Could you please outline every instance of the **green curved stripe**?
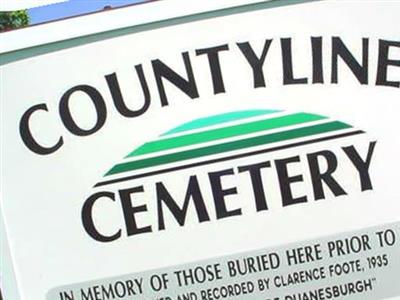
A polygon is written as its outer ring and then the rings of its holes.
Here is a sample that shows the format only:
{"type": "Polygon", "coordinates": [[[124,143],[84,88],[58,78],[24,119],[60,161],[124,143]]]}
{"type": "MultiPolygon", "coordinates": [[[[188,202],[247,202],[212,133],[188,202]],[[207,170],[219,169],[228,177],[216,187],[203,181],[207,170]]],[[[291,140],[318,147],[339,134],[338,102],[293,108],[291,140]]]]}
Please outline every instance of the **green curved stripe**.
{"type": "Polygon", "coordinates": [[[180,147],[188,146],[217,140],[227,138],[268,130],[315,121],[326,119],[326,117],[304,113],[298,113],[289,115],[242,124],[200,132],[190,134],[166,139],[149,142],[131,152],[128,157],[172,149],[180,147]]]}
{"type": "Polygon", "coordinates": [[[231,142],[178,152],[140,160],[119,164],[113,167],[106,175],[111,175],[144,168],[151,167],[196,158],[202,157],[215,154],[257,146],[298,138],[345,129],[352,127],[347,124],[337,121],[289,130],[282,132],[275,133],[249,138],[231,142]]]}
{"type": "Polygon", "coordinates": [[[272,113],[281,112],[278,110],[249,110],[247,111],[243,111],[233,112],[202,118],[186,123],[167,132],[162,135],[163,136],[176,133],[202,128],[210,126],[238,120],[272,113]]]}

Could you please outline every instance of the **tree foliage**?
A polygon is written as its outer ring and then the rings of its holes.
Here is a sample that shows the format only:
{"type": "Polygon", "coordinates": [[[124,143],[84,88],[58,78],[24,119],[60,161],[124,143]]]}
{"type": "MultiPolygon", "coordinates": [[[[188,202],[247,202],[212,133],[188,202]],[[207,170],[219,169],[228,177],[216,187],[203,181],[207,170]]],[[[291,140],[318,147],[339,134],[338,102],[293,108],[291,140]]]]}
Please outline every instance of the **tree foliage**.
{"type": "Polygon", "coordinates": [[[0,12],[0,31],[10,30],[13,29],[25,26],[29,24],[29,17],[27,11],[28,10],[17,10],[19,11],[5,12],[0,12]]]}

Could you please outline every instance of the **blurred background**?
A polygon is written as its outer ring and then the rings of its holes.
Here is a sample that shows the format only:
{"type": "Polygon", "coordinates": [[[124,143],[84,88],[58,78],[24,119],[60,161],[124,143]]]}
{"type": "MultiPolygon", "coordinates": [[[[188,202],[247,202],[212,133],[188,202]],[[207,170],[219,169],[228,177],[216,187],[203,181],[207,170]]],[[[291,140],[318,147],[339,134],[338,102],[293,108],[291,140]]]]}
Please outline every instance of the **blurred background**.
{"type": "Polygon", "coordinates": [[[64,2],[42,6],[29,9],[14,11],[4,11],[0,12],[0,31],[6,31],[15,29],[30,25],[34,25],[46,22],[54,21],[60,19],[91,13],[98,12],[105,10],[152,1],[153,0],[69,0],[64,2]]]}

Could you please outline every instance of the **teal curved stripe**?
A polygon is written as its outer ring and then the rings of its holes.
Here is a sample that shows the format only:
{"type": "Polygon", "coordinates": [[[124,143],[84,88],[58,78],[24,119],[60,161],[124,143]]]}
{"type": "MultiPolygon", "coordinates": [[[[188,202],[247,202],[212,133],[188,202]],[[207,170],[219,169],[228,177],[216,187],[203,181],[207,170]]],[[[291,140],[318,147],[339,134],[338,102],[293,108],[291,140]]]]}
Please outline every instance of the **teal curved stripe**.
{"type": "Polygon", "coordinates": [[[233,112],[211,116],[210,117],[202,118],[189,122],[179,126],[163,134],[162,137],[167,135],[186,131],[191,130],[198,129],[215,125],[222,124],[227,122],[239,120],[247,118],[281,112],[280,110],[249,110],[245,111],[241,111],[233,112]]]}
{"type": "Polygon", "coordinates": [[[118,164],[113,167],[105,176],[151,167],[187,160],[230,151],[243,149],[256,146],[306,137],[318,134],[333,132],[339,130],[351,128],[351,126],[347,124],[337,121],[326,123],[305,127],[297,128],[281,132],[273,133],[244,139],[221,144],[202,147],[195,149],[187,150],[176,153],[167,154],[159,156],[118,164]]]}
{"type": "Polygon", "coordinates": [[[294,114],[280,116],[273,118],[263,119],[245,123],[198,132],[190,133],[188,134],[149,142],[136,149],[127,156],[130,157],[162,151],[174,149],[181,147],[190,146],[213,141],[216,141],[228,138],[237,137],[243,135],[266,131],[301,124],[322,120],[327,118],[322,116],[304,113],[296,113],[294,114]]]}

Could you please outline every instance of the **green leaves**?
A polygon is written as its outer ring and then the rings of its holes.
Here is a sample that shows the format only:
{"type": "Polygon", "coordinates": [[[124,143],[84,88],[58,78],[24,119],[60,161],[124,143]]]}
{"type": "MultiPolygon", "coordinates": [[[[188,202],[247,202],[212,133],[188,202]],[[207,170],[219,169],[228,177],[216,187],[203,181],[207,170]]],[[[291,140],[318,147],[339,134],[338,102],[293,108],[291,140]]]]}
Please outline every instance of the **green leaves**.
{"type": "Polygon", "coordinates": [[[20,11],[4,12],[0,12],[0,31],[4,31],[13,29],[26,26],[29,24],[29,17],[27,11],[28,10],[18,10],[20,11]]]}

